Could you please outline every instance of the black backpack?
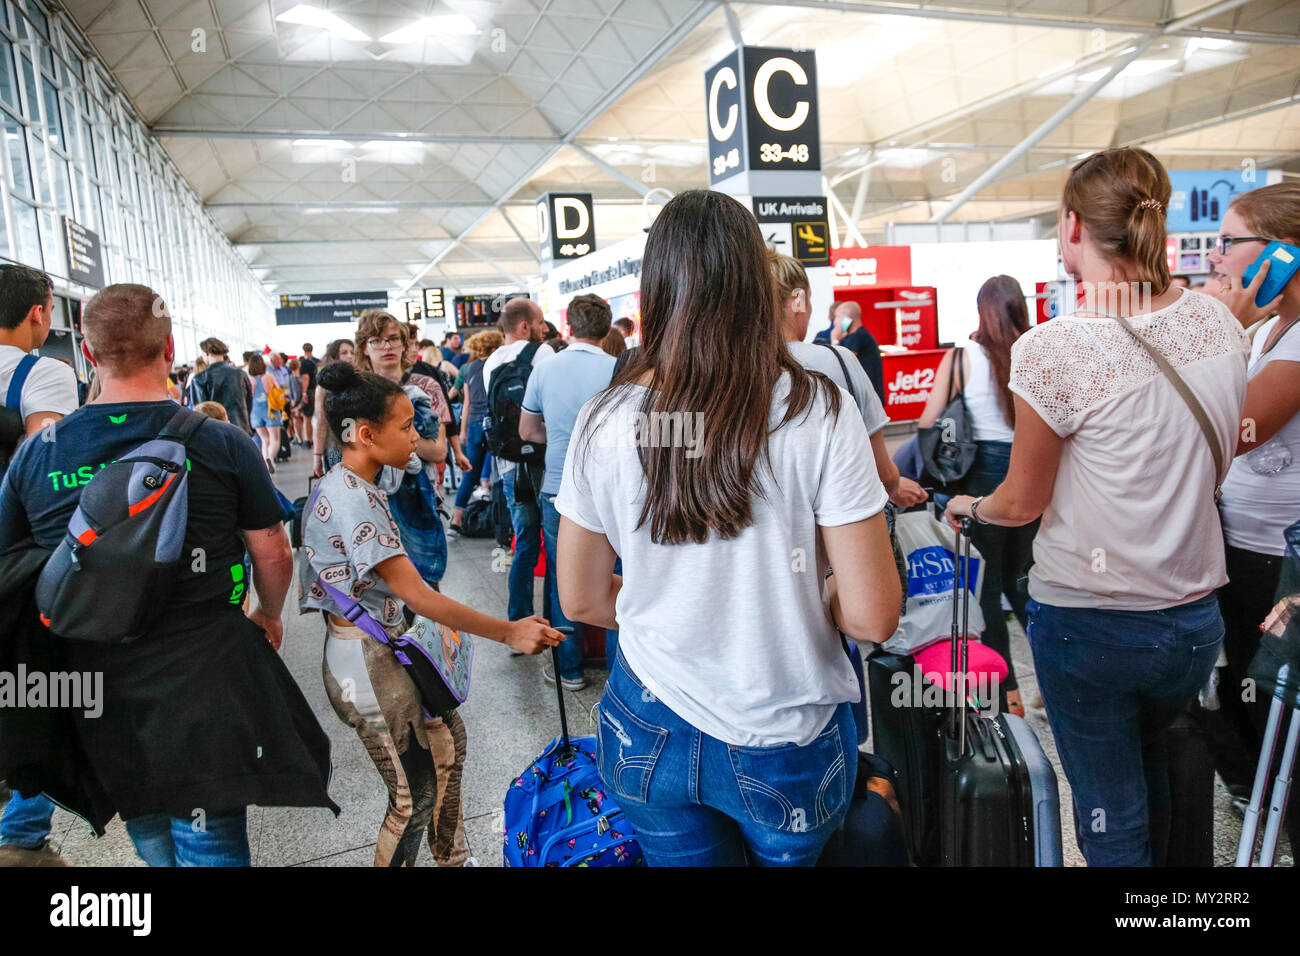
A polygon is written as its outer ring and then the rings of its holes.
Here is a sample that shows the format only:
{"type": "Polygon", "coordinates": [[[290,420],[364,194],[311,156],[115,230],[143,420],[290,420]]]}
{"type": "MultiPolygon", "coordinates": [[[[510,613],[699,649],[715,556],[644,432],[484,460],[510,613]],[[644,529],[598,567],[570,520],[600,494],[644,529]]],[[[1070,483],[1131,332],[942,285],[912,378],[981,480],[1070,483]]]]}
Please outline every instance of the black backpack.
{"type": "Polygon", "coordinates": [[[207,417],[185,408],[176,411],[160,434],[98,471],[83,489],[66,534],[41,573],[36,588],[36,600],[44,622],[59,637],[102,643],[125,643],[141,636],[164,609],[184,555],[183,548],[188,519],[188,476],[187,445],[207,417]]]}
{"type": "Polygon", "coordinates": [[[4,406],[0,408],[0,479],[2,479],[9,463],[26,433],[26,424],[21,414],[21,394],[31,370],[38,360],[37,356],[28,354],[21,359],[15,369],[7,391],[4,406]]]}
{"type": "Polygon", "coordinates": [[[490,498],[471,500],[463,512],[460,528],[461,536],[468,538],[493,538],[496,533],[493,509],[493,503],[490,498]]]}
{"type": "Polygon", "coordinates": [[[542,343],[530,342],[511,363],[502,365],[493,371],[488,396],[488,410],[484,423],[487,445],[494,457],[515,463],[544,464],[546,444],[524,441],[518,434],[524,396],[534,357],[542,343]]]}

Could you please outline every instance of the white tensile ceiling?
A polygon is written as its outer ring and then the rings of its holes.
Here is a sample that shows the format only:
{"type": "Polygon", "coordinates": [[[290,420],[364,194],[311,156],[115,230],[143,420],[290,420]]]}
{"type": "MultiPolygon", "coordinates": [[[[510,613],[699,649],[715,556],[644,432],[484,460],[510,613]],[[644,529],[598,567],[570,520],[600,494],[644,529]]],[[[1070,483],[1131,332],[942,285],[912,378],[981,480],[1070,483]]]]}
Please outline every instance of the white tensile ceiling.
{"type": "Polygon", "coordinates": [[[673,192],[707,185],[703,71],[733,48],[735,26],[747,44],[817,50],[824,174],[863,236],[879,240],[886,222],[925,221],[1137,44],[1152,41],[1140,58],[951,215],[953,222],[1052,215],[1065,174],[1076,156],[1111,145],[1142,144],[1173,168],[1238,168],[1243,161],[1300,172],[1300,0],[942,0],[938,3],[811,0],[724,3],[695,0],[314,0],[346,26],[337,30],[293,21],[298,0],[66,0],[66,10],[227,234],[272,293],[416,288],[439,283],[463,292],[515,289],[536,271],[534,200],[546,190],[582,188],[595,194],[597,242],[606,245],[635,233],[645,223],[644,193],[658,186],[673,192]],[[432,33],[393,37],[394,32],[437,15],[432,33]]]}

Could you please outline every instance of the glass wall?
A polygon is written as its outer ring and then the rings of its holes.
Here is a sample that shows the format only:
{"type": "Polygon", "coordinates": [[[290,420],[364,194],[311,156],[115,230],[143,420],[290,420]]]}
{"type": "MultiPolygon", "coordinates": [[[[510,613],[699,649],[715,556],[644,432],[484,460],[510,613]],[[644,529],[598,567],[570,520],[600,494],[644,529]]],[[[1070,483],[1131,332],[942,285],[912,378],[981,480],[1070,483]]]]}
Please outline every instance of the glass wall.
{"type": "Polygon", "coordinates": [[[94,291],[69,280],[62,217],[76,221],[101,237],[106,283],[131,282],[148,285],[163,295],[171,312],[179,361],[196,358],[198,342],[212,334],[224,340],[234,354],[264,346],[274,322],[274,302],[202,207],[202,203],[114,86],[105,67],[89,52],[74,26],[60,14],[51,14],[35,0],[0,0],[0,134],[5,142],[0,150],[0,219],[0,257],[43,269],[54,279],[58,293],[86,298],[94,291]]]}

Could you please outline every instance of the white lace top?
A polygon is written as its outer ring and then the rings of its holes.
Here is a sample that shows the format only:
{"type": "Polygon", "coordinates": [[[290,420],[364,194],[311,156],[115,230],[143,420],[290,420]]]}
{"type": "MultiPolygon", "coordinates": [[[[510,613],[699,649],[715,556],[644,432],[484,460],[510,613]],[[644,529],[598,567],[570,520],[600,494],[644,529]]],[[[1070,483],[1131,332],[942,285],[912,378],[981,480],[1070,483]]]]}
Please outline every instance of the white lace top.
{"type": "MultiPolygon", "coordinates": [[[[1198,600],[1226,582],[1222,534],[1212,492],[1216,482],[1210,449],[1189,409],[1139,343],[1113,319],[1069,316],[1031,328],[1012,348],[1011,386],[1066,441],[1052,496],[1035,542],[1029,592],[1040,604],[1150,611],[1198,600]]],[[[1201,401],[1219,439],[1226,465],[1231,460],[1245,398],[1247,342],[1243,329],[1225,306],[1210,296],[1186,290],[1172,306],[1129,319],[1135,330],[1166,356],[1201,401]]]]}

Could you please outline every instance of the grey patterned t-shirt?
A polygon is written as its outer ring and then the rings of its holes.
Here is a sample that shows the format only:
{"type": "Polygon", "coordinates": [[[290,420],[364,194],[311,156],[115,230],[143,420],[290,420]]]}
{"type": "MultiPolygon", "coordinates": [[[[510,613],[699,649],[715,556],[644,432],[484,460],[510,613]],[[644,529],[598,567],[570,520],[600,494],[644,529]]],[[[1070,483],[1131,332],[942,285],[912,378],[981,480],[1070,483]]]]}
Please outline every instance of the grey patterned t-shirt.
{"type": "Polygon", "coordinates": [[[390,557],[406,554],[384,493],[339,463],[321,479],[318,489],[303,516],[303,545],[299,563],[299,604],[301,614],[319,608],[336,613],[337,609],[318,582],[318,577],[358,601],[371,616],[387,627],[401,624],[403,604],[374,569],[390,557]]]}

